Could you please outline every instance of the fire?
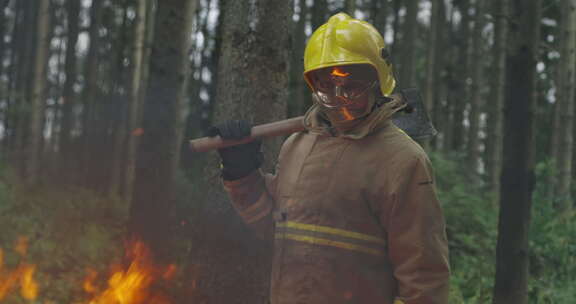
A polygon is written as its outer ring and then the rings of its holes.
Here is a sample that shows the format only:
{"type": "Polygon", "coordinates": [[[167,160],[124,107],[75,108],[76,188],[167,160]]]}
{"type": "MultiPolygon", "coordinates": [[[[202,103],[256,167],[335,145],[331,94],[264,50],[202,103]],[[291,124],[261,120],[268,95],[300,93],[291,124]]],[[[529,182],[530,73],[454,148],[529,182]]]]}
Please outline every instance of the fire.
{"type": "Polygon", "coordinates": [[[98,273],[90,269],[83,284],[84,291],[91,295],[91,299],[86,304],[141,304],[145,303],[164,304],[171,303],[165,295],[158,293],[152,291],[154,283],[158,283],[172,279],[176,271],[176,265],[171,265],[164,267],[157,267],[152,261],[149,249],[141,242],[133,242],[129,245],[126,256],[131,262],[127,267],[115,267],[107,281],[107,286],[100,289],[97,283],[98,273]]]}
{"type": "MultiPolygon", "coordinates": [[[[92,304],[169,304],[173,303],[167,295],[159,290],[176,276],[177,268],[174,264],[163,266],[155,265],[150,251],[144,243],[139,241],[129,242],[125,255],[127,266],[115,265],[109,275],[102,275],[93,270],[89,269],[81,286],[86,294],[85,300],[73,303],[92,304]]],[[[10,295],[18,292],[22,298],[29,301],[38,300],[39,286],[34,278],[36,266],[26,262],[26,256],[28,248],[27,238],[20,237],[17,241],[13,250],[20,258],[19,264],[13,268],[4,267],[5,253],[0,247],[0,304],[10,295]]]]}
{"type": "Polygon", "coordinates": [[[27,300],[36,300],[38,293],[38,285],[34,278],[34,274],[36,269],[34,265],[29,264],[23,261],[26,255],[28,246],[26,238],[21,237],[16,241],[15,250],[22,259],[16,268],[12,270],[4,268],[4,253],[0,247],[0,301],[4,299],[8,294],[12,290],[20,287],[20,293],[23,298],[27,300]]]}
{"type": "Polygon", "coordinates": [[[330,75],[335,76],[342,77],[346,77],[350,75],[350,73],[346,72],[340,68],[338,67],[334,67],[330,75]]]}

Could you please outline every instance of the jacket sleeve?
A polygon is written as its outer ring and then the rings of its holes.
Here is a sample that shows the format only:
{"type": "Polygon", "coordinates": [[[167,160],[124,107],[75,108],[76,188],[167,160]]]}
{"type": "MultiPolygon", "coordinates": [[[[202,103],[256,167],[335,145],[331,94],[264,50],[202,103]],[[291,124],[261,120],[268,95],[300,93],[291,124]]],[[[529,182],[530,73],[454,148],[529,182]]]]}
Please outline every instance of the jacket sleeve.
{"type": "Polygon", "coordinates": [[[273,226],[272,213],[274,205],[273,193],[275,193],[276,183],[276,176],[262,173],[262,171],[258,169],[247,176],[237,180],[229,181],[223,181],[224,188],[228,194],[235,209],[239,215],[243,218],[244,222],[250,226],[261,238],[270,238],[273,226]]]}
{"type": "Polygon", "coordinates": [[[426,155],[418,155],[399,178],[397,191],[392,197],[392,206],[390,211],[387,230],[388,238],[388,253],[398,285],[398,296],[395,303],[412,304],[447,304],[450,272],[448,257],[448,248],[445,229],[445,222],[442,210],[436,195],[435,187],[430,163],[426,155]]]}

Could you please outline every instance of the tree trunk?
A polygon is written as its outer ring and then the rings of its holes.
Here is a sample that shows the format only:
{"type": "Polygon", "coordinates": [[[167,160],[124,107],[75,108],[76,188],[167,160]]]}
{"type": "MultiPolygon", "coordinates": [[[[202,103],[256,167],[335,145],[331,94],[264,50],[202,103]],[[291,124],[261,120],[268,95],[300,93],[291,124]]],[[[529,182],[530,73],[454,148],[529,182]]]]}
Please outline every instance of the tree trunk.
{"type": "MultiPolygon", "coordinates": [[[[286,118],[286,106],[288,78],[288,56],[292,7],[290,1],[278,0],[257,0],[253,6],[249,6],[249,2],[228,0],[222,2],[222,48],[219,63],[216,98],[215,121],[222,122],[231,119],[246,119],[257,124],[286,118]]],[[[207,303],[267,303],[269,292],[269,280],[271,261],[271,244],[258,239],[241,220],[232,207],[223,191],[219,177],[219,161],[213,154],[211,161],[207,162],[205,172],[205,192],[203,200],[204,207],[197,226],[211,232],[208,239],[202,231],[198,231],[193,238],[192,242],[197,250],[191,253],[190,261],[204,261],[205,268],[197,269],[197,279],[202,285],[198,287],[207,303]]],[[[270,170],[277,156],[281,139],[266,140],[263,150],[266,156],[265,170],[270,170]]],[[[192,302],[200,301],[195,298],[192,302]]]]}
{"type": "Polygon", "coordinates": [[[175,187],[185,115],[185,95],[189,72],[188,56],[191,43],[191,35],[193,18],[197,1],[166,0],[159,1],[156,14],[155,37],[150,62],[150,77],[143,115],[141,140],[139,144],[135,172],[134,188],[131,209],[130,232],[134,235],[144,240],[160,258],[166,258],[170,256],[167,250],[170,243],[170,218],[176,198],[175,187]]]}
{"type": "MultiPolygon", "coordinates": [[[[447,100],[446,95],[446,73],[445,69],[446,59],[446,53],[442,51],[450,49],[446,45],[446,33],[449,28],[447,22],[446,6],[444,1],[435,0],[437,16],[436,27],[436,31],[434,44],[430,46],[435,49],[434,65],[432,88],[427,94],[432,99],[427,102],[431,109],[429,113],[430,114],[430,118],[440,132],[446,129],[445,126],[446,122],[444,119],[445,114],[449,112],[445,108],[447,100]]],[[[445,134],[433,138],[432,143],[434,149],[440,150],[445,140],[445,134]]]]}
{"type": "Polygon", "coordinates": [[[122,129],[118,131],[118,152],[115,158],[115,163],[111,168],[119,168],[117,187],[111,187],[111,194],[121,194],[119,190],[124,189],[122,192],[124,200],[130,202],[132,197],[132,192],[134,177],[134,170],[136,158],[136,149],[140,133],[138,127],[140,124],[140,111],[141,101],[144,97],[142,87],[142,82],[144,55],[146,32],[147,1],[137,1],[135,12],[136,13],[133,26],[131,56],[132,63],[129,89],[129,93],[127,97],[126,122],[122,129]]]}
{"type": "Polygon", "coordinates": [[[345,0],[344,5],[344,12],[353,17],[354,17],[357,5],[356,4],[356,0],[345,0]]]}
{"type": "Polygon", "coordinates": [[[80,1],[67,1],[67,34],[65,68],[66,79],[64,84],[63,93],[63,105],[62,122],[60,138],[61,142],[60,144],[61,158],[60,162],[62,171],[66,174],[70,174],[73,166],[69,165],[76,160],[75,154],[72,150],[71,140],[74,121],[74,114],[73,110],[76,102],[76,98],[74,90],[74,86],[76,82],[77,74],[77,69],[76,46],[78,40],[79,30],[79,23],[80,1]]]}
{"type": "MultiPolygon", "coordinates": [[[[402,4],[401,0],[393,0],[393,21],[392,25],[393,43],[391,47],[391,53],[392,60],[394,67],[394,71],[399,71],[400,65],[400,48],[401,44],[400,42],[404,35],[400,29],[402,24],[400,18],[400,11],[402,4]]],[[[395,77],[397,82],[399,80],[397,72],[395,72],[395,77]]]]}
{"type": "Polygon", "coordinates": [[[403,32],[401,45],[402,52],[400,58],[396,57],[397,60],[400,60],[399,80],[398,82],[399,88],[406,88],[415,86],[415,47],[416,47],[415,43],[417,32],[418,23],[417,20],[417,16],[419,0],[406,0],[406,14],[404,23],[402,29],[403,32]]]}
{"type": "Polygon", "coordinates": [[[452,97],[450,101],[452,108],[452,114],[453,118],[451,126],[452,130],[452,138],[451,149],[454,151],[460,151],[464,148],[465,142],[464,112],[469,99],[468,90],[468,86],[466,81],[468,77],[469,57],[470,18],[469,9],[469,1],[464,1],[454,0],[454,6],[458,8],[462,17],[460,22],[458,32],[453,42],[457,50],[457,56],[454,56],[455,62],[453,63],[454,81],[454,87],[452,97]]]}
{"type": "Polygon", "coordinates": [[[84,75],[85,79],[85,86],[82,93],[83,102],[82,113],[82,139],[80,156],[81,158],[78,170],[79,174],[78,178],[79,182],[85,185],[89,185],[91,181],[90,177],[94,168],[101,169],[93,164],[95,154],[93,150],[95,139],[95,131],[93,127],[97,109],[96,100],[96,96],[99,92],[99,81],[98,73],[100,40],[99,32],[102,22],[103,1],[93,1],[90,11],[89,43],[88,51],[86,56],[85,71],[84,75]]]}
{"type": "Polygon", "coordinates": [[[35,41],[36,35],[21,35],[22,32],[31,33],[36,33],[37,21],[36,15],[37,7],[30,2],[18,1],[16,4],[16,24],[12,36],[13,40],[12,50],[13,56],[11,70],[12,74],[10,78],[12,82],[10,96],[12,103],[11,111],[14,119],[12,123],[11,155],[9,157],[16,166],[19,174],[24,175],[25,157],[25,145],[28,135],[30,114],[28,106],[31,96],[30,91],[32,90],[30,81],[34,76],[33,65],[35,57],[35,41]]]}
{"type": "Polygon", "coordinates": [[[493,51],[494,61],[492,72],[491,97],[490,101],[491,105],[488,109],[487,126],[486,161],[487,181],[490,192],[494,194],[494,207],[499,200],[500,182],[499,183],[502,165],[502,135],[503,125],[502,114],[505,95],[506,71],[506,48],[508,33],[509,4],[508,0],[493,0],[492,5],[494,20],[494,26],[495,30],[493,51]]]}
{"type": "Polygon", "coordinates": [[[293,37],[292,57],[290,67],[290,78],[289,95],[287,109],[288,116],[291,117],[303,115],[311,102],[310,98],[309,89],[303,80],[303,62],[306,37],[305,29],[308,12],[308,8],[305,0],[299,0],[300,13],[298,21],[294,24],[293,37]]]}
{"type": "Polygon", "coordinates": [[[534,115],[536,96],[536,77],[537,47],[539,42],[540,24],[533,21],[540,20],[540,0],[529,1],[511,0],[511,20],[515,26],[510,27],[510,35],[507,59],[507,94],[504,112],[504,159],[501,180],[501,193],[496,262],[496,273],[493,304],[526,304],[528,300],[528,277],[529,255],[528,238],[534,182],[534,115]]]}
{"type": "MultiPolygon", "coordinates": [[[[435,109],[433,109],[435,97],[436,97],[434,93],[437,89],[439,75],[436,62],[436,52],[439,51],[440,42],[437,38],[438,34],[439,18],[439,2],[444,0],[430,0],[431,4],[431,10],[429,34],[426,63],[426,73],[424,99],[424,105],[428,113],[433,113],[435,109]]],[[[429,148],[429,140],[422,140],[423,145],[427,148],[429,148]]]]}
{"type": "MultiPolygon", "coordinates": [[[[7,90],[2,90],[0,93],[0,106],[3,110],[1,111],[0,122],[0,126],[3,130],[2,138],[0,141],[0,154],[5,155],[7,146],[6,145],[6,135],[8,126],[7,123],[9,114],[7,110],[9,107],[8,101],[8,97],[6,93],[7,90]]],[[[6,26],[8,23],[8,19],[5,12],[9,2],[8,0],[0,0],[0,26],[0,38],[0,61],[4,63],[5,57],[5,45],[6,26]]],[[[3,82],[4,68],[4,64],[0,64],[0,87],[7,88],[9,84],[9,81],[3,82]]]]}
{"type": "Polygon", "coordinates": [[[477,0],[475,6],[474,25],[472,41],[472,49],[471,53],[473,60],[471,60],[471,73],[470,78],[472,82],[470,89],[470,109],[468,114],[469,126],[468,130],[467,153],[469,168],[475,173],[479,172],[480,160],[480,113],[482,98],[481,94],[483,82],[482,73],[484,60],[479,60],[484,52],[483,47],[485,43],[482,35],[482,31],[484,27],[484,0],[477,0]]]}
{"type": "Polygon", "coordinates": [[[313,2],[311,15],[311,19],[312,31],[316,30],[319,27],[327,21],[328,7],[327,0],[315,0],[313,2]]]}
{"type": "Polygon", "coordinates": [[[576,0],[561,0],[562,13],[560,31],[560,58],[562,58],[562,62],[559,67],[559,71],[557,81],[556,108],[559,109],[558,122],[555,129],[552,133],[556,133],[558,137],[557,154],[554,155],[558,179],[552,186],[555,188],[554,195],[555,200],[559,208],[565,211],[571,208],[572,203],[570,194],[572,175],[572,166],[574,122],[574,104],[576,56],[576,0]]]}
{"type": "Polygon", "coordinates": [[[39,163],[40,149],[42,137],[42,125],[44,109],[46,81],[47,81],[46,69],[47,63],[47,55],[49,44],[48,40],[50,25],[50,9],[49,0],[40,0],[38,9],[37,22],[36,41],[34,69],[34,76],[32,86],[32,94],[29,106],[30,119],[28,123],[28,134],[25,149],[25,166],[24,177],[27,184],[32,185],[36,184],[39,180],[39,163]]]}
{"type": "Polygon", "coordinates": [[[379,32],[385,37],[387,26],[386,26],[389,1],[387,0],[379,0],[377,1],[371,1],[372,5],[370,11],[370,21],[379,32]]]}

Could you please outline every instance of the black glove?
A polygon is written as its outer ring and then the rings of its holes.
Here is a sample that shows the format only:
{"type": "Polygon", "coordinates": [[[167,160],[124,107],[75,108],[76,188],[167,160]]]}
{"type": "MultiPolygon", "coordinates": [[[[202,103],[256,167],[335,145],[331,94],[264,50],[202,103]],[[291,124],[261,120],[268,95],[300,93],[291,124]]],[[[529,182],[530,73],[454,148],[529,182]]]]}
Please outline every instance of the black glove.
{"type": "MultiPolygon", "coordinates": [[[[218,151],[222,161],[222,178],[225,180],[235,180],[246,176],[256,169],[260,167],[263,161],[263,156],[261,150],[260,152],[262,141],[258,139],[257,140],[243,144],[220,149],[218,151]]],[[[248,121],[242,120],[230,120],[210,128],[208,135],[213,136],[220,135],[223,139],[228,140],[241,139],[250,135],[252,126],[248,121]]]]}

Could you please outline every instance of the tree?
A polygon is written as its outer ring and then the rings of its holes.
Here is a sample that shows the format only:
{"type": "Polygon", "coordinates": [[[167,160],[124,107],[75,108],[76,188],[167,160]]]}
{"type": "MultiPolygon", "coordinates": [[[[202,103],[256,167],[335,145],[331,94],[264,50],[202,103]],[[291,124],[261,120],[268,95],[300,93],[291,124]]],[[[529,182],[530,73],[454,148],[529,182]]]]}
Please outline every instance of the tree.
{"type": "Polygon", "coordinates": [[[140,124],[141,120],[140,114],[142,106],[142,101],[145,97],[143,87],[143,73],[144,62],[150,59],[146,56],[145,47],[147,24],[147,10],[151,8],[148,1],[137,1],[136,8],[136,13],[133,28],[133,35],[131,59],[132,64],[127,109],[125,118],[126,123],[123,129],[116,132],[119,139],[118,146],[119,152],[115,158],[115,163],[111,168],[118,168],[118,175],[117,186],[112,188],[112,192],[118,192],[118,187],[124,188],[123,195],[125,200],[131,202],[134,179],[134,174],[136,159],[136,151],[140,133],[138,128],[140,124]]]}
{"type": "Polygon", "coordinates": [[[313,31],[323,24],[328,16],[328,7],[327,0],[316,0],[315,2],[314,0],[311,10],[311,23],[312,29],[313,31]]]}
{"type": "Polygon", "coordinates": [[[153,251],[158,253],[160,258],[168,257],[167,247],[171,224],[170,217],[176,198],[175,187],[185,115],[185,95],[189,72],[188,56],[191,42],[192,23],[197,1],[166,0],[158,2],[153,46],[150,61],[150,73],[143,115],[141,141],[138,148],[138,156],[136,162],[134,186],[131,207],[130,232],[149,244],[153,251]]]}
{"type": "Polygon", "coordinates": [[[450,89],[451,95],[449,100],[451,109],[451,121],[450,125],[451,131],[451,141],[450,148],[454,151],[458,151],[464,148],[465,142],[464,113],[469,96],[467,80],[469,75],[470,29],[470,15],[469,11],[470,5],[469,1],[455,0],[453,2],[454,7],[457,7],[462,17],[458,26],[457,33],[454,33],[453,42],[457,51],[457,55],[453,57],[452,68],[451,66],[452,76],[452,88],[450,89]]]}
{"type": "Polygon", "coordinates": [[[570,194],[572,177],[572,165],[574,134],[574,111],[576,80],[575,74],[576,70],[576,1],[572,0],[562,0],[561,5],[560,48],[560,57],[562,62],[558,69],[555,120],[555,127],[553,132],[557,134],[557,154],[553,155],[558,173],[558,179],[554,185],[556,189],[554,195],[559,205],[560,209],[566,210],[570,208],[572,203],[570,194]]]}
{"type": "Polygon", "coordinates": [[[92,180],[88,178],[92,175],[91,169],[101,170],[101,166],[93,165],[93,160],[98,158],[94,156],[99,154],[93,150],[96,144],[94,123],[96,119],[97,105],[96,95],[98,94],[99,74],[98,66],[99,62],[100,34],[100,28],[102,24],[103,5],[103,1],[93,1],[90,10],[90,26],[88,30],[89,40],[88,52],[85,61],[85,73],[84,71],[85,84],[82,94],[83,101],[81,122],[82,126],[81,161],[80,159],[79,170],[81,183],[88,186],[92,180]]]}
{"type": "Polygon", "coordinates": [[[494,37],[494,44],[492,49],[494,61],[492,73],[493,76],[491,84],[491,105],[488,109],[487,126],[486,159],[487,182],[489,191],[496,194],[494,205],[496,205],[499,199],[500,183],[499,184],[502,162],[502,126],[503,122],[502,117],[503,106],[505,95],[506,69],[506,48],[508,33],[508,0],[494,0],[492,3],[492,13],[494,20],[494,26],[495,30],[494,37]]]}
{"type": "Polygon", "coordinates": [[[39,171],[40,149],[42,137],[42,118],[44,107],[44,102],[46,83],[46,75],[47,53],[49,43],[48,39],[50,26],[50,13],[49,0],[41,0],[38,7],[35,55],[34,70],[34,77],[32,87],[32,94],[30,103],[28,107],[29,114],[28,133],[25,149],[25,168],[24,175],[26,182],[32,185],[38,183],[39,171]]]}
{"type": "Polygon", "coordinates": [[[345,0],[344,7],[344,11],[351,16],[354,17],[354,16],[356,9],[356,0],[345,0]]]}
{"type": "Polygon", "coordinates": [[[470,108],[468,116],[469,122],[467,148],[468,163],[473,172],[477,172],[480,164],[480,115],[480,111],[482,104],[482,87],[483,83],[482,74],[484,60],[477,60],[482,56],[484,41],[482,33],[484,26],[484,1],[477,0],[475,5],[474,26],[472,36],[472,48],[471,55],[473,60],[471,60],[471,72],[470,78],[472,82],[470,89],[470,108]]]}
{"type": "Polygon", "coordinates": [[[398,83],[400,88],[407,88],[415,85],[415,43],[418,25],[417,16],[419,0],[407,0],[406,3],[406,12],[405,21],[402,27],[402,39],[401,46],[402,54],[398,60],[400,60],[400,66],[398,83]]]}
{"type": "MultiPolygon", "coordinates": [[[[428,45],[426,63],[426,71],[424,99],[425,106],[428,113],[433,113],[434,111],[435,91],[438,90],[439,76],[436,60],[436,52],[440,51],[441,42],[438,38],[438,28],[440,23],[439,18],[439,0],[431,0],[431,12],[428,45]]],[[[429,142],[425,140],[424,144],[427,146],[429,142]]]]}
{"type": "Polygon", "coordinates": [[[76,48],[79,32],[79,25],[80,1],[67,1],[67,34],[65,68],[66,79],[64,85],[62,97],[64,101],[62,113],[62,123],[60,139],[60,148],[63,152],[61,156],[61,167],[67,174],[72,167],[69,165],[73,158],[71,143],[72,131],[74,119],[73,109],[76,102],[76,95],[74,91],[74,87],[77,77],[77,65],[76,48]]]}
{"type": "Polygon", "coordinates": [[[310,102],[309,94],[307,94],[309,90],[305,83],[302,81],[304,52],[306,39],[306,22],[308,15],[308,8],[305,0],[299,0],[298,3],[300,10],[298,21],[293,23],[293,47],[292,58],[290,66],[290,92],[289,101],[287,105],[288,109],[288,116],[292,117],[304,114],[310,102]]]}
{"type": "MultiPolygon", "coordinates": [[[[286,110],[288,79],[288,54],[290,39],[290,25],[292,14],[292,5],[290,1],[278,0],[258,0],[253,4],[243,1],[226,0],[221,2],[222,24],[221,48],[218,69],[214,119],[216,123],[232,119],[246,119],[256,124],[279,120],[286,117],[286,110]]],[[[204,282],[199,288],[210,303],[265,303],[268,296],[271,259],[271,242],[259,240],[240,219],[229,202],[221,186],[218,158],[213,156],[206,164],[204,175],[206,193],[203,194],[203,210],[197,225],[210,232],[209,240],[200,232],[191,240],[195,248],[190,257],[190,261],[206,260],[207,269],[197,269],[199,282],[204,282]]],[[[264,151],[266,158],[265,170],[271,169],[278,153],[281,138],[264,141],[264,151]]]]}
{"type": "Polygon", "coordinates": [[[534,115],[536,96],[536,77],[537,47],[539,42],[540,24],[533,20],[540,20],[540,0],[528,1],[512,0],[510,10],[511,23],[507,59],[507,92],[504,110],[504,158],[501,179],[501,191],[496,263],[496,272],[493,304],[525,304],[528,300],[528,289],[527,291],[529,255],[528,238],[534,182],[534,115]]]}
{"type": "Polygon", "coordinates": [[[371,1],[371,5],[369,14],[370,16],[370,21],[379,32],[384,36],[386,32],[387,14],[389,10],[388,5],[389,7],[389,0],[384,0],[382,1],[371,1]]]}
{"type": "MultiPolygon", "coordinates": [[[[446,44],[446,33],[449,29],[446,14],[446,6],[444,1],[436,1],[434,5],[438,6],[434,9],[437,13],[436,22],[436,31],[434,44],[429,47],[435,48],[433,63],[433,71],[432,75],[427,75],[427,79],[433,78],[432,83],[427,83],[426,94],[428,99],[427,104],[430,110],[431,119],[440,131],[450,129],[445,126],[447,119],[444,117],[450,112],[446,110],[446,73],[445,69],[446,61],[446,54],[440,50],[450,49],[446,44]]],[[[446,134],[442,134],[442,139],[435,137],[432,142],[434,148],[439,150],[446,141],[446,134]]]]}

